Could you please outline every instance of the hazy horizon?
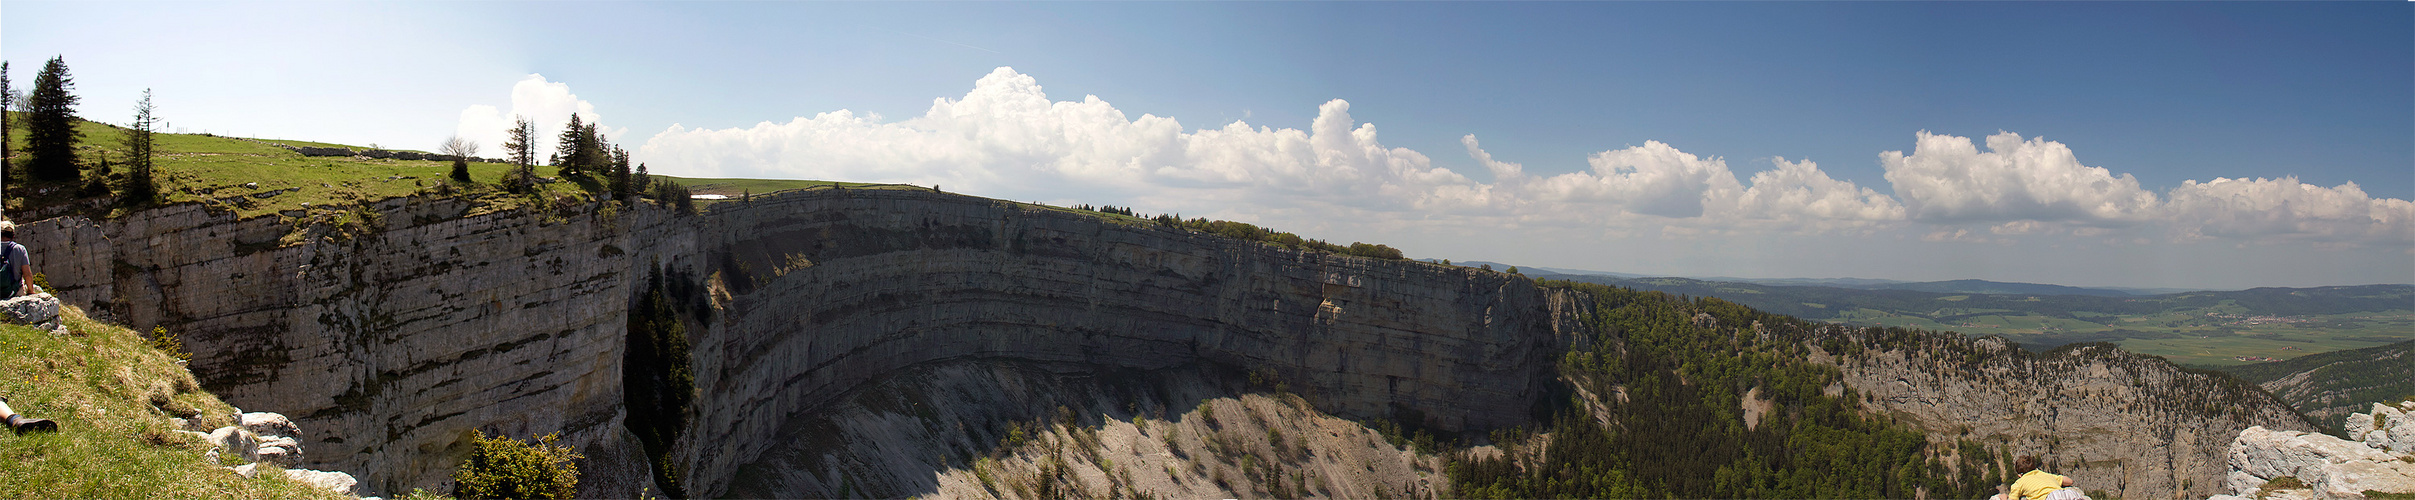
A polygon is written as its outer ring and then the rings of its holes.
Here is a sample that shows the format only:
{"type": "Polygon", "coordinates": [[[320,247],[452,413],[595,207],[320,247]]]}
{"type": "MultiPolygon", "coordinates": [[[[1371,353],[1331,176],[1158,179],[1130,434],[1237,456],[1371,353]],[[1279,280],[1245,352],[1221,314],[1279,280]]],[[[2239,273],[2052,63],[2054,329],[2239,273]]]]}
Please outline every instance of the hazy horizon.
{"type": "Polygon", "coordinates": [[[456,133],[495,149],[512,115],[530,116],[549,139],[575,111],[662,175],[907,182],[1009,200],[1130,206],[1140,211],[1247,221],[1317,239],[1389,243],[1412,256],[1670,276],[2008,281],[2090,287],[2225,289],[2415,283],[2415,89],[2414,4],[1762,3],[1341,4],[245,3],[10,2],[0,52],[21,90],[48,57],[65,56],[85,118],[122,124],[146,87],[173,130],[429,150],[456,133]]]}

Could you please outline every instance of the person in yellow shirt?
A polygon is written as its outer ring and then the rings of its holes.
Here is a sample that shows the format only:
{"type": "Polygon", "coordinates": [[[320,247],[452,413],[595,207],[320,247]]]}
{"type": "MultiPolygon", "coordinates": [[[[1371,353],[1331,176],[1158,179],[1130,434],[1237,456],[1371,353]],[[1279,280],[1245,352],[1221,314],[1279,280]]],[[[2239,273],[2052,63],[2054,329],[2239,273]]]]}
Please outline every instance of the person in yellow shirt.
{"type": "Polygon", "coordinates": [[[2041,465],[2040,459],[2033,455],[2024,455],[2016,459],[2013,465],[2017,476],[2010,489],[2011,498],[2017,500],[2045,500],[2048,495],[2063,488],[2073,487],[2074,483],[2070,478],[2037,470],[2041,465]]]}

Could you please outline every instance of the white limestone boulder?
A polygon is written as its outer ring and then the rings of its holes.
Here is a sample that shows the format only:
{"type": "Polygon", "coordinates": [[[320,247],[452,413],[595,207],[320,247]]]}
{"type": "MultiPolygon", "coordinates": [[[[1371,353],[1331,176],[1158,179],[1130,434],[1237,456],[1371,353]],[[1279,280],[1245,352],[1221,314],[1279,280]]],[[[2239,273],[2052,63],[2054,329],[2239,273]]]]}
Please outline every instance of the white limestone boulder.
{"type": "Polygon", "coordinates": [[[2277,431],[2255,426],[2241,432],[2230,447],[2229,460],[2231,471],[2225,481],[2235,495],[2248,497],[2298,494],[2295,488],[2279,491],[2262,491],[2267,482],[2281,477],[2292,477],[2306,484],[2313,499],[2363,499],[2366,491],[2393,493],[2415,493],[2415,463],[2400,459],[2407,454],[2391,452],[2328,435],[2293,431],[2277,431]]]}
{"type": "Polygon", "coordinates": [[[215,449],[219,456],[255,462],[260,437],[246,429],[234,426],[226,426],[217,429],[208,434],[206,439],[215,449]]]}
{"type": "Polygon", "coordinates": [[[31,325],[45,324],[58,318],[61,305],[57,298],[47,293],[39,293],[34,295],[20,296],[0,301],[0,319],[11,323],[31,325]]]}
{"type": "Polygon", "coordinates": [[[281,414],[269,412],[252,412],[241,414],[238,419],[240,425],[260,435],[287,436],[298,436],[300,432],[297,426],[288,418],[281,414]]]}
{"type": "Polygon", "coordinates": [[[2361,442],[2370,447],[2398,453],[2415,453],[2415,401],[2403,401],[2394,406],[2375,402],[2370,413],[2349,415],[2344,427],[2350,440],[2361,442]]]}
{"type": "Polygon", "coordinates": [[[303,450],[297,437],[299,430],[288,418],[280,414],[266,412],[240,413],[235,420],[242,425],[221,427],[203,436],[215,448],[210,452],[213,457],[234,458],[249,462],[263,462],[289,468],[301,466],[304,458],[303,450]]]}
{"type": "Polygon", "coordinates": [[[288,478],[298,482],[345,495],[357,495],[357,480],[348,473],[299,469],[287,469],[283,471],[288,478]]]}

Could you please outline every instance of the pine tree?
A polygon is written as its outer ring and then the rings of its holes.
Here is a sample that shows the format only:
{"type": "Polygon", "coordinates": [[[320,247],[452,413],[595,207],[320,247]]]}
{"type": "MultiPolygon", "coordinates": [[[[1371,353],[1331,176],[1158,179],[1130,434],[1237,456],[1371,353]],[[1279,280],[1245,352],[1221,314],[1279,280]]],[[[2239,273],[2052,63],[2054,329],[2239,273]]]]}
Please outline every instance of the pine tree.
{"type": "Polygon", "coordinates": [[[129,169],[129,175],[124,191],[126,204],[140,205],[153,202],[159,193],[153,175],[154,133],[157,122],[152,101],[152,90],[147,88],[135,109],[136,113],[134,121],[126,131],[126,143],[128,150],[127,164],[129,169]]]}
{"type": "Polygon", "coordinates": [[[6,150],[8,144],[12,143],[13,129],[10,124],[12,116],[9,112],[21,104],[16,101],[16,92],[8,76],[8,63],[0,60],[0,184],[4,184],[13,172],[11,157],[6,150]]]}
{"type": "Polygon", "coordinates": [[[631,177],[632,173],[628,153],[623,149],[616,146],[612,149],[613,167],[610,178],[610,190],[616,198],[626,200],[635,194],[631,177]]]}
{"type": "Polygon", "coordinates": [[[28,117],[28,142],[24,151],[28,154],[28,167],[32,176],[44,180],[72,183],[80,179],[75,147],[82,135],[75,128],[77,120],[73,107],[81,101],[71,93],[73,81],[61,56],[48,61],[35,80],[33,92],[25,106],[28,117]]]}
{"type": "Polygon", "coordinates": [[[535,158],[534,127],[531,121],[523,117],[515,116],[515,126],[508,130],[504,147],[514,163],[514,169],[504,177],[505,188],[514,192],[523,192],[532,186],[534,180],[533,169],[535,158]]]}
{"type": "Polygon", "coordinates": [[[592,138],[591,128],[584,124],[580,116],[573,112],[568,123],[558,137],[557,149],[552,158],[553,165],[557,167],[564,177],[579,175],[584,167],[593,161],[586,155],[591,147],[589,143],[592,138]]]}
{"type": "Polygon", "coordinates": [[[631,189],[632,193],[644,193],[649,190],[651,182],[651,177],[648,171],[646,164],[640,162],[636,167],[631,180],[631,189]]]}
{"type": "Polygon", "coordinates": [[[611,167],[614,160],[611,152],[613,148],[606,137],[598,132],[598,123],[589,122],[585,126],[581,134],[582,139],[576,152],[580,163],[576,166],[582,175],[594,175],[598,173],[606,173],[611,167]]]}

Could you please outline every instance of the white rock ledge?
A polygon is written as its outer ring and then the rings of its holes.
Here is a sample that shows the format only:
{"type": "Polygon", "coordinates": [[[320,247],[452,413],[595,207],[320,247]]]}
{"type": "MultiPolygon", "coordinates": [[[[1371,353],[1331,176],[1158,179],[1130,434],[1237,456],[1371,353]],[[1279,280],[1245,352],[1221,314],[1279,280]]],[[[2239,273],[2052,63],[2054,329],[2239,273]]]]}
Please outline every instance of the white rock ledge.
{"type": "Polygon", "coordinates": [[[2351,414],[2345,427],[2353,441],[2318,433],[2268,430],[2259,425],[2242,431],[2230,446],[2227,485],[2237,497],[2273,499],[2277,498],[2350,499],[2363,500],[2367,491],[2390,493],[2415,493],[2415,457],[2415,420],[2408,415],[2415,412],[2415,400],[2394,406],[2375,403],[2372,414],[2351,414]],[[2290,476],[2308,487],[2265,490],[2268,482],[2290,476]]]}

